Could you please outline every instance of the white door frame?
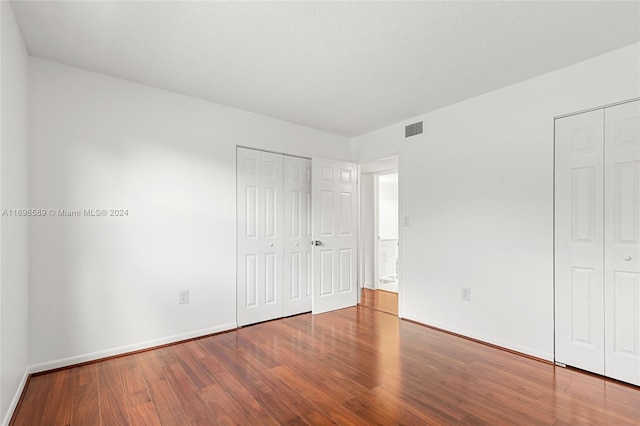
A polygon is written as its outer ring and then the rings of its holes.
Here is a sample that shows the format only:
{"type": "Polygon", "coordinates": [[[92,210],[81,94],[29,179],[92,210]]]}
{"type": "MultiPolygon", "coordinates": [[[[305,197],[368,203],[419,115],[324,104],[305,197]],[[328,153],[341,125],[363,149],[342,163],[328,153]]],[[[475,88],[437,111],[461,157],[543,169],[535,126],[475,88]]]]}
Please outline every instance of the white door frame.
{"type": "MultiPolygon", "coordinates": [[[[361,183],[362,167],[365,164],[379,162],[392,159],[397,157],[397,166],[368,173],[374,176],[374,185],[373,189],[374,197],[374,205],[377,206],[377,183],[376,174],[383,174],[398,173],[398,242],[399,246],[398,251],[398,317],[403,318],[402,276],[402,223],[403,219],[402,212],[402,152],[397,153],[397,154],[376,159],[358,164],[358,178],[361,183]]],[[[378,214],[374,213],[374,251],[373,255],[374,259],[374,281],[373,286],[377,289],[377,230],[378,226],[376,218],[378,214]]],[[[359,185],[359,193],[358,202],[359,210],[362,211],[361,192],[362,185],[359,185]]],[[[364,269],[360,262],[364,261],[359,256],[358,261],[358,273],[364,273],[364,269]]],[[[364,277],[358,277],[360,283],[364,284],[364,277]]],[[[360,219],[360,214],[358,217],[358,226],[361,232],[360,219]]],[[[359,238],[359,244],[365,244],[363,240],[359,238]]],[[[364,249],[364,247],[359,247],[359,251],[364,249]]],[[[360,303],[360,291],[359,296],[358,303],[360,303]]]]}

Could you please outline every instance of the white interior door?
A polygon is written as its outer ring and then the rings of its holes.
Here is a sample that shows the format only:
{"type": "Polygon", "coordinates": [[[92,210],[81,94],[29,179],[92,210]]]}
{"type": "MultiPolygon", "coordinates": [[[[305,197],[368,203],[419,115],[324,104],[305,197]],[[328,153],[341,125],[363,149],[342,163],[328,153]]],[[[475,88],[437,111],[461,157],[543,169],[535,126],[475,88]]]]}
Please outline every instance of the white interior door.
{"type": "Polygon", "coordinates": [[[284,155],[284,312],[284,316],[288,316],[311,311],[312,291],[312,258],[311,241],[312,237],[311,204],[311,160],[284,155]]]}
{"type": "Polygon", "coordinates": [[[640,101],[613,106],[605,110],[605,239],[605,347],[605,374],[610,377],[635,384],[640,386],[640,101]]]}
{"type": "Polygon", "coordinates": [[[555,361],[604,375],[604,294],[603,271],[603,198],[604,110],[597,110],[556,120],[555,210],[555,361]]]}
{"type": "Polygon", "coordinates": [[[237,321],[240,326],[282,317],[283,309],[283,156],[249,149],[237,148],[237,321]]]}
{"type": "Polygon", "coordinates": [[[352,163],[321,158],[312,158],[312,185],[313,235],[314,243],[312,251],[314,284],[313,289],[312,312],[316,314],[356,305],[358,294],[356,281],[357,223],[357,198],[356,165],[352,163]]]}

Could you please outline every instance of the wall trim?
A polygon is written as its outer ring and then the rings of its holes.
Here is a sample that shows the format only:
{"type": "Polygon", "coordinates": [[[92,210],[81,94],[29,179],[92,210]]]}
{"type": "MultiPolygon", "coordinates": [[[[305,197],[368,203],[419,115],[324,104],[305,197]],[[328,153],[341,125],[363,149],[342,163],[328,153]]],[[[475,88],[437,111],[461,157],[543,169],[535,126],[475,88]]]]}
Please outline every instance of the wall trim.
{"type": "Polygon", "coordinates": [[[13,415],[22,402],[24,394],[24,391],[30,378],[29,369],[27,367],[13,398],[6,414],[2,422],[2,426],[8,426],[12,419],[13,415]]]}
{"type": "Polygon", "coordinates": [[[107,358],[125,356],[133,353],[157,348],[163,346],[169,345],[203,337],[231,330],[237,329],[237,323],[230,323],[218,326],[170,336],[138,343],[75,356],[31,365],[28,368],[28,373],[35,375],[50,372],[54,370],[76,366],[87,363],[103,360],[107,358]]]}
{"type": "Polygon", "coordinates": [[[568,113],[557,116],[554,117],[554,120],[568,117],[572,116],[601,109],[609,108],[615,106],[640,100],[640,98],[632,98],[629,99],[604,105],[597,107],[590,108],[582,110],[575,112],[568,113]]]}

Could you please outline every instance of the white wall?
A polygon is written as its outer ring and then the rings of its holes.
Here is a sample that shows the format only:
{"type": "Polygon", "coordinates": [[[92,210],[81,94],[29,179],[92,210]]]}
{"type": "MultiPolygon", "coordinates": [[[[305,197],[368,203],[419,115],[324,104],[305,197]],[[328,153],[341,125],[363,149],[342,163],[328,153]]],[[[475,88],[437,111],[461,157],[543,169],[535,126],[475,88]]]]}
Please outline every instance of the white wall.
{"type": "Polygon", "coordinates": [[[401,229],[402,282],[400,304],[402,316],[546,359],[553,360],[553,124],[555,116],[640,96],[640,44],[635,44],[542,76],[492,92],[362,136],[353,140],[352,159],[363,161],[400,150],[401,214],[410,218],[410,227],[401,229]],[[424,119],[424,134],[404,140],[404,125],[424,119]],[[461,286],[472,287],[471,302],[461,302],[461,286]]]}
{"type": "Polygon", "coordinates": [[[236,144],[304,156],[316,155],[341,159],[349,158],[349,139],[281,121],[36,58],[31,58],[30,188],[31,206],[49,209],[128,209],[129,217],[49,217],[32,220],[31,245],[31,290],[30,363],[40,370],[236,326],[236,240],[235,223],[236,187],[235,168],[236,144]],[[190,289],[190,304],[178,305],[178,290],[190,289]]]}
{"type": "MultiPolygon", "coordinates": [[[[0,421],[7,424],[26,379],[28,351],[28,241],[29,221],[24,217],[2,216],[0,220],[0,421]]],[[[28,207],[28,175],[27,171],[28,117],[28,55],[14,17],[10,4],[3,1],[0,5],[1,34],[0,99],[0,212],[5,209],[23,209],[28,207]]]]}

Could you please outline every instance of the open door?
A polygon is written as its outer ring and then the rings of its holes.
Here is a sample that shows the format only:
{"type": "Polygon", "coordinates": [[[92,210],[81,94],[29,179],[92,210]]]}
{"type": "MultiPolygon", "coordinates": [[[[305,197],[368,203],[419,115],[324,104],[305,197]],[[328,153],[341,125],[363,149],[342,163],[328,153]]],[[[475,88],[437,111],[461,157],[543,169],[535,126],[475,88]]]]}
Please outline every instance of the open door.
{"type": "Polygon", "coordinates": [[[356,165],[348,162],[314,157],[312,163],[313,256],[313,290],[312,313],[316,314],[357,305],[358,289],[356,277],[357,247],[357,192],[356,165]]]}

